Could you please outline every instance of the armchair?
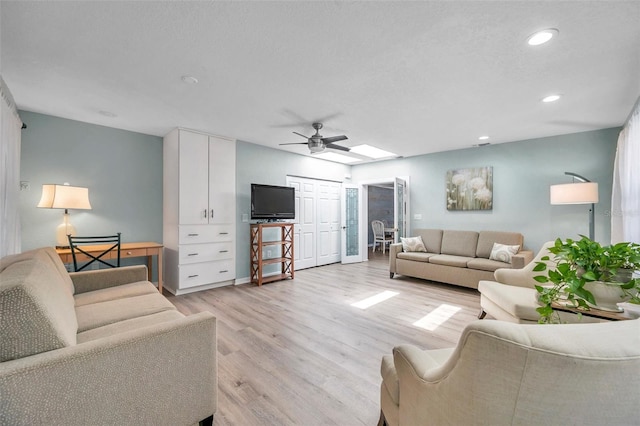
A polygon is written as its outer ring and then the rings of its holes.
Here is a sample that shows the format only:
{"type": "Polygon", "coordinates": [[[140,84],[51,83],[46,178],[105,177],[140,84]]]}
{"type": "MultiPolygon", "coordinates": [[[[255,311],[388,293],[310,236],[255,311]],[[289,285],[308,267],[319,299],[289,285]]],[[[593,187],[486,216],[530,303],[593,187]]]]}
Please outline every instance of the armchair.
{"type": "Polygon", "coordinates": [[[624,425],[637,423],[637,408],[640,404],[640,393],[629,390],[633,380],[629,375],[640,370],[640,320],[593,324],[568,324],[548,326],[514,324],[500,321],[477,321],[466,327],[456,347],[449,349],[423,350],[411,345],[401,345],[393,348],[393,355],[384,355],[381,367],[381,425],[453,425],[490,424],[494,425],[591,424],[624,425]]]}
{"type": "MultiPolygon", "coordinates": [[[[478,318],[483,319],[487,313],[495,319],[518,323],[537,323],[540,316],[536,309],[540,306],[537,301],[537,292],[534,285],[540,284],[532,277],[541,274],[532,270],[537,262],[541,261],[541,257],[550,255],[547,249],[554,245],[553,240],[544,244],[533,260],[521,269],[499,269],[494,272],[495,281],[481,280],[477,286],[481,294],[480,302],[481,308],[478,318]]],[[[601,322],[596,318],[585,316],[580,317],[575,314],[567,312],[558,312],[561,323],[576,323],[601,322]]],[[[551,267],[556,267],[552,259],[545,262],[551,267]]]]}

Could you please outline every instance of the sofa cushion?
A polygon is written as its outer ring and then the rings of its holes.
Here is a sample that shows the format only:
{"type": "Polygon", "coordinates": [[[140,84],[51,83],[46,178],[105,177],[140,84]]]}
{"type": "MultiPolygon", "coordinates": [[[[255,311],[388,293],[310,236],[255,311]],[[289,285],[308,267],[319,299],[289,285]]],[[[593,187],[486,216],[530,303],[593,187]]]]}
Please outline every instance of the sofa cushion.
{"type": "Polygon", "coordinates": [[[493,248],[490,254],[489,259],[506,263],[510,264],[512,256],[518,253],[521,245],[505,245],[507,244],[494,243],[493,248]]]}
{"type": "Polygon", "coordinates": [[[168,310],[161,312],[121,321],[92,329],[82,332],[77,335],[77,340],[79,344],[89,341],[112,336],[125,332],[130,331],[149,326],[153,326],[165,322],[173,321],[185,317],[178,310],[168,310]]]}
{"type": "Polygon", "coordinates": [[[11,264],[36,257],[41,261],[51,265],[53,269],[51,270],[57,272],[64,283],[68,288],[68,290],[72,295],[74,292],[74,287],[70,277],[62,261],[53,247],[45,247],[31,250],[21,253],[4,257],[0,261],[0,271],[11,265],[11,264]]]}
{"type": "Polygon", "coordinates": [[[470,257],[439,254],[441,255],[435,255],[429,258],[429,263],[447,266],[451,266],[455,267],[466,268],[469,261],[473,260],[475,258],[470,257]]]}
{"type": "Polygon", "coordinates": [[[424,262],[428,262],[429,258],[436,255],[435,253],[412,252],[401,252],[397,254],[397,258],[401,259],[417,261],[424,262]]]}
{"type": "Polygon", "coordinates": [[[522,249],[524,240],[522,234],[514,232],[490,231],[480,231],[479,233],[476,252],[475,256],[487,259],[489,258],[494,245],[492,244],[497,243],[509,245],[519,245],[522,249]]]}
{"type": "Polygon", "coordinates": [[[467,268],[493,272],[498,269],[505,268],[510,268],[510,265],[500,261],[493,260],[481,258],[474,258],[467,263],[467,268]]]}
{"type": "Polygon", "coordinates": [[[83,293],[76,294],[74,297],[76,307],[89,304],[102,302],[147,294],[157,293],[158,291],[154,285],[147,281],[140,281],[114,287],[110,287],[83,293]]]}
{"type": "Polygon", "coordinates": [[[480,281],[478,287],[482,297],[488,299],[512,316],[516,318],[537,322],[540,316],[536,310],[539,306],[537,299],[538,292],[535,289],[512,286],[490,281],[480,281]]]}
{"type": "Polygon", "coordinates": [[[441,253],[442,238],[443,232],[441,229],[416,229],[413,233],[417,236],[421,237],[424,244],[428,253],[441,253]]]}
{"type": "Polygon", "coordinates": [[[120,299],[112,300],[75,307],[78,323],[78,333],[117,322],[165,311],[177,309],[170,302],[156,291],[154,294],[148,294],[120,299]]]}
{"type": "Polygon", "coordinates": [[[403,248],[403,252],[428,252],[420,236],[415,237],[410,237],[408,238],[400,237],[403,248]]]}
{"type": "Polygon", "coordinates": [[[444,230],[442,238],[442,244],[440,253],[448,255],[463,256],[469,257],[471,258],[476,257],[476,251],[478,240],[478,232],[472,231],[444,230]]]}
{"type": "Polygon", "coordinates": [[[77,325],[72,295],[45,253],[37,252],[21,261],[11,262],[0,274],[0,343],[0,362],[19,358],[76,344],[77,325]]]}

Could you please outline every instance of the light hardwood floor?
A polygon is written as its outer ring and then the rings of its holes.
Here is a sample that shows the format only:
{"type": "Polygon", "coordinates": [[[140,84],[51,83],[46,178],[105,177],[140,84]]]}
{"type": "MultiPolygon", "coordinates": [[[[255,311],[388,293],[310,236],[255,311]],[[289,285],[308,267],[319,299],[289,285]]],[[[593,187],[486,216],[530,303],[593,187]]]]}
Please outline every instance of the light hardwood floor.
{"type": "Polygon", "coordinates": [[[387,257],[376,253],[368,262],[349,265],[337,264],[297,271],[294,279],[270,283],[259,287],[249,284],[221,288],[168,298],[181,312],[188,314],[208,310],[217,317],[218,364],[219,391],[217,412],[214,419],[214,425],[375,425],[379,417],[380,365],[382,356],[390,353],[395,345],[409,343],[425,348],[454,347],[464,326],[475,320],[479,309],[479,293],[475,290],[401,277],[389,279],[387,257]],[[433,331],[418,327],[412,324],[430,313],[436,314],[443,310],[460,309],[433,331]],[[398,292],[396,296],[366,309],[360,309],[350,305],[384,291],[398,292]]]}

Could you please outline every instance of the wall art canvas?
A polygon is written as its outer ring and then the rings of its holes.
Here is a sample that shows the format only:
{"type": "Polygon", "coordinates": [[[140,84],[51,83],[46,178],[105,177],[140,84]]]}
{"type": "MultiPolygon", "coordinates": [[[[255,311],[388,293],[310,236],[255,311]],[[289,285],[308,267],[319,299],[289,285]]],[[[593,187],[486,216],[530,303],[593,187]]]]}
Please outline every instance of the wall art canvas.
{"type": "Polygon", "coordinates": [[[446,177],[446,184],[447,210],[454,211],[491,210],[493,203],[493,190],[492,167],[482,167],[480,168],[471,168],[448,170],[446,177]]]}

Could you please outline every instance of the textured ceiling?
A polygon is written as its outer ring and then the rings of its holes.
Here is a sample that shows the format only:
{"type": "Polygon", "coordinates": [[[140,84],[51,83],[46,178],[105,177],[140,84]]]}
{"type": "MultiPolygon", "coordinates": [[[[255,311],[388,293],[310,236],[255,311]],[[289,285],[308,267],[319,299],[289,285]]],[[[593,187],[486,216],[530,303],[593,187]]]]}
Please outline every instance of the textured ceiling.
{"type": "Polygon", "coordinates": [[[303,154],[309,153],[304,145],[278,147],[279,143],[305,141],[291,131],[312,135],[311,122],[324,121],[323,135],[347,134],[346,147],[366,143],[406,156],[471,147],[485,133],[496,143],[613,127],[623,124],[640,93],[640,1],[502,1],[362,2],[321,1],[311,2],[59,2],[1,1],[0,70],[20,109],[160,136],[178,125],[303,154]],[[525,39],[538,29],[559,28],[559,36],[546,45],[530,48],[525,39]],[[561,101],[545,105],[539,100],[550,93],[562,93],[561,101]],[[199,84],[185,84],[180,78],[185,75],[197,77],[199,84]],[[100,111],[112,112],[116,117],[103,116],[100,111]]]}

